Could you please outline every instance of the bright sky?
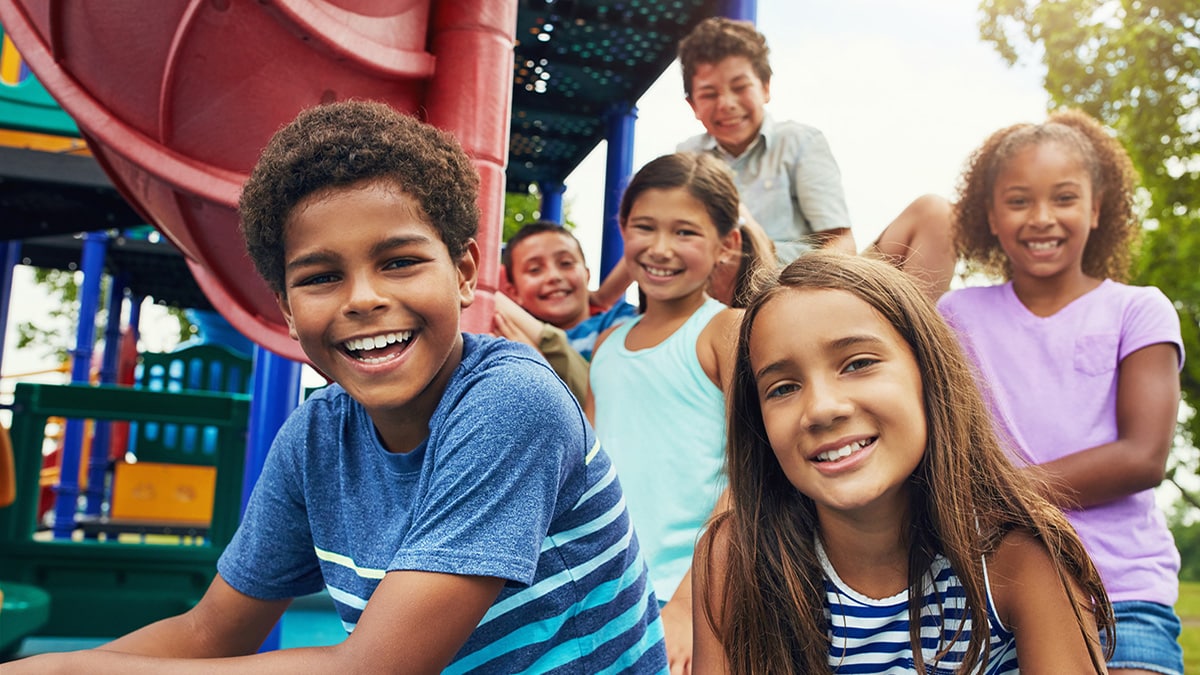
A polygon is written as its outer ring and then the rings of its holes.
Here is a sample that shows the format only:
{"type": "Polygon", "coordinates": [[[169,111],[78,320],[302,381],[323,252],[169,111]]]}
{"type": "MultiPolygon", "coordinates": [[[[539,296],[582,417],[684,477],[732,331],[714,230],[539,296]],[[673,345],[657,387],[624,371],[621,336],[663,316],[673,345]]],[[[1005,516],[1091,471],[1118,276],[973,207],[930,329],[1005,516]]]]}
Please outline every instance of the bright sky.
{"type": "MultiPolygon", "coordinates": [[[[976,0],[910,0],[900,3],[883,0],[758,0],[758,25],[767,38],[773,72],[769,112],[777,119],[791,119],[817,127],[825,134],[840,168],[856,241],[861,250],[912,200],[927,192],[953,198],[957,176],[969,153],[994,130],[1018,122],[1044,119],[1048,98],[1041,86],[1042,72],[1026,67],[1010,68],[978,37],[976,0]]],[[[635,136],[634,171],[649,160],[674,151],[680,140],[704,131],[684,99],[680,70],[676,62],[641,99],[635,136]]],[[[595,273],[599,265],[606,143],[602,143],[567,180],[566,208],[595,273]]]]}
{"type": "MultiPolygon", "coordinates": [[[[839,163],[858,247],[867,245],[908,202],[927,191],[952,197],[956,177],[967,155],[992,130],[1020,121],[1034,121],[1043,118],[1047,99],[1041,87],[1041,73],[1027,68],[1010,69],[978,38],[976,0],[908,0],[900,4],[886,0],[758,0],[758,24],[769,42],[773,72],[769,110],[778,119],[795,119],[823,130],[839,163]]],[[[703,130],[683,98],[679,65],[671,66],[640,102],[633,169],[661,154],[673,152],[678,141],[703,130]]],[[[599,266],[606,144],[602,143],[567,180],[566,204],[591,265],[599,266]]],[[[30,269],[17,267],[3,372],[9,374],[44,366],[30,351],[13,353],[18,321],[43,320],[44,300],[30,283],[30,269]]],[[[158,307],[143,311],[144,347],[153,350],[171,349],[173,320],[162,320],[158,307]],[[162,331],[153,330],[154,321],[161,321],[162,331]]]]}

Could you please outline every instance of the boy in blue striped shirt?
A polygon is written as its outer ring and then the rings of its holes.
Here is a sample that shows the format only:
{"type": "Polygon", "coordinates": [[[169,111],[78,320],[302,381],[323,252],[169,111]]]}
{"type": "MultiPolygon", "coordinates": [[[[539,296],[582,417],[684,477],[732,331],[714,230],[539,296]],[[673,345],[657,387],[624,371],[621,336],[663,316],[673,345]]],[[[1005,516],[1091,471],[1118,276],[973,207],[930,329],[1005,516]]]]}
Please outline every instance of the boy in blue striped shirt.
{"type": "Polygon", "coordinates": [[[218,563],[218,575],[199,604],[187,613],[149,626],[65,664],[92,672],[315,672],[658,673],[666,670],[661,623],[615,473],[572,395],[533,349],[509,341],[459,332],[460,312],[473,301],[478,269],[478,179],[471,162],[451,136],[377,103],[345,102],[308,109],[272,139],[244,188],[240,206],[249,255],[277,298],[291,331],[315,367],[335,382],[295,410],[277,435],[238,532],[218,563]],[[349,635],[340,645],[253,654],[294,597],[322,589],[328,588],[349,635]]]}

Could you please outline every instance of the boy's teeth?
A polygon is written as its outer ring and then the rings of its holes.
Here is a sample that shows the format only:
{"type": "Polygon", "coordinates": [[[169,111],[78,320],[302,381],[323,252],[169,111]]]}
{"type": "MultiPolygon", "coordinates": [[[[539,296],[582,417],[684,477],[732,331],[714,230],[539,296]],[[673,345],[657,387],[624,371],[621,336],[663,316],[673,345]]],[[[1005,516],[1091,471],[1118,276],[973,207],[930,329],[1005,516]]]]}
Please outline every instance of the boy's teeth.
{"type": "Polygon", "coordinates": [[[824,452],[818,455],[815,459],[820,462],[835,461],[849,456],[855,452],[860,450],[871,442],[871,439],[864,439],[860,441],[848,444],[841,448],[824,452]]]}
{"type": "Polygon", "coordinates": [[[402,331],[383,334],[374,337],[358,338],[346,341],[344,345],[346,349],[353,352],[379,349],[398,342],[407,342],[411,337],[412,331],[402,331]]]}
{"type": "Polygon", "coordinates": [[[664,269],[648,267],[646,269],[651,276],[655,276],[664,277],[673,275],[675,273],[673,271],[664,269]]]}

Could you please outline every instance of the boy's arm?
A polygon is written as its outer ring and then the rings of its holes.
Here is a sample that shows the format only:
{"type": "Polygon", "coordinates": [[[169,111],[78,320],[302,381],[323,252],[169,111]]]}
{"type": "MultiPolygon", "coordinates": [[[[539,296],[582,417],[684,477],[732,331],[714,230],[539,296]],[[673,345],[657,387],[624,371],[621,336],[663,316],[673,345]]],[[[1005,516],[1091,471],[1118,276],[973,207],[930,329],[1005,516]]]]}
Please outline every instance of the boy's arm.
{"type": "Polygon", "coordinates": [[[624,297],[626,291],[633,281],[632,275],[628,269],[624,258],[621,258],[614,266],[603,280],[598,288],[590,293],[589,300],[590,305],[606,309],[610,308],[624,297]]]}
{"type": "Polygon", "coordinates": [[[842,252],[851,255],[857,255],[857,247],[851,229],[847,227],[818,232],[811,236],[816,248],[842,252]]]}
{"type": "Polygon", "coordinates": [[[1014,634],[1021,673],[1048,674],[1094,672],[1093,659],[1102,664],[1103,658],[1097,641],[1089,643],[1084,636],[1098,635],[1091,603],[1075,580],[1069,581],[1083,621],[1082,628],[1076,617],[1067,593],[1045,545],[1026,531],[1018,530],[1007,534],[995,553],[989,557],[989,578],[997,612],[1002,622],[1014,634]]]}
{"type": "Polygon", "coordinates": [[[376,589],[352,634],[335,646],[291,649],[253,654],[289,601],[253,601],[217,579],[199,606],[184,615],[160,622],[97,650],[51,655],[5,664],[5,674],[38,673],[116,673],[133,675],[168,672],[184,675],[214,673],[264,675],[303,672],[350,672],[439,673],[452,660],[498,595],[505,581],[493,577],[467,576],[411,571],[388,572],[376,589]],[[245,628],[251,635],[237,634],[245,628]]]}
{"type": "Polygon", "coordinates": [[[494,321],[494,332],[498,335],[514,341],[522,342],[536,348],[542,332],[543,322],[535,317],[509,297],[496,291],[493,295],[495,312],[494,321]]]}
{"type": "Polygon", "coordinates": [[[1126,356],[1119,364],[1116,411],[1117,417],[1117,439],[1110,443],[1079,451],[1039,466],[1038,470],[1046,472],[1054,490],[1048,497],[1059,506],[1065,508],[1087,507],[1155,487],[1163,481],[1168,456],[1173,441],[1180,397],[1179,354],[1172,343],[1158,343],[1140,349],[1126,356]]]}

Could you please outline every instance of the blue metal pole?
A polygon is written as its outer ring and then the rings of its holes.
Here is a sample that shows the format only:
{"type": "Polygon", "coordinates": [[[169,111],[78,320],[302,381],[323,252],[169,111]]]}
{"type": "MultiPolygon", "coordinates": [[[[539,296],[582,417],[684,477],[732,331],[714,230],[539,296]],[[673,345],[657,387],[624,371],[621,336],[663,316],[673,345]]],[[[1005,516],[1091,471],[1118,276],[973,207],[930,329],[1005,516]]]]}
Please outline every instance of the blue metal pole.
{"type": "Polygon", "coordinates": [[[562,182],[554,181],[544,181],[539,183],[539,187],[542,197],[540,212],[542,219],[563,224],[563,199],[565,186],[562,182]]]}
{"type": "Polygon", "coordinates": [[[2,366],[4,348],[6,337],[12,287],[13,273],[20,259],[21,242],[16,240],[12,241],[0,242],[0,366],[2,366]]]}
{"type": "Polygon", "coordinates": [[[757,23],[757,0],[726,0],[726,6],[723,15],[729,18],[757,23]]]}
{"type": "MultiPolygon", "coordinates": [[[[105,495],[105,485],[109,464],[109,450],[111,435],[111,422],[96,421],[89,456],[85,514],[92,516],[100,515],[105,495]]],[[[108,312],[99,380],[101,384],[116,384],[120,354],[121,322],[126,285],[124,277],[116,276],[112,278],[108,300],[108,312]]]]}
{"type": "MultiPolygon", "coordinates": [[[[79,322],[77,328],[76,343],[72,358],[72,383],[88,384],[95,333],[95,319],[99,302],[104,259],[107,251],[108,236],[102,232],[85,233],[81,263],[83,282],[80,292],[79,322]]],[[[68,419],[66,426],[61,453],[54,511],[53,537],[57,539],[70,538],[75,526],[75,519],[79,489],[78,479],[84,431],[84,421],[79,419],[68,419]]]]}
{"type": "MultiPolygon", "coordinates": [[[[260,346],[255,346],[253,359],[252,396],[250,411],[247,452],[242,495],[242,512],[246,508],[251,492],[260,475],[273,439],[286,418],[299,405],[301,364],[276,354],[260,346]]],[[[274,651],[281,647],[281,627],[277,623],[258,651],[274,651]]]]}
{"type": "Polygon", "coordinates": [[[605,191],[600,270],[602,278],[606,276],[623,256],[623,244],[618,217],[620,200],[632,172],[634,137],[637,115],[636,106],[626,103],[618,103],[608,111],[606,136],[608,145],[605,178],[605,191]]]}

